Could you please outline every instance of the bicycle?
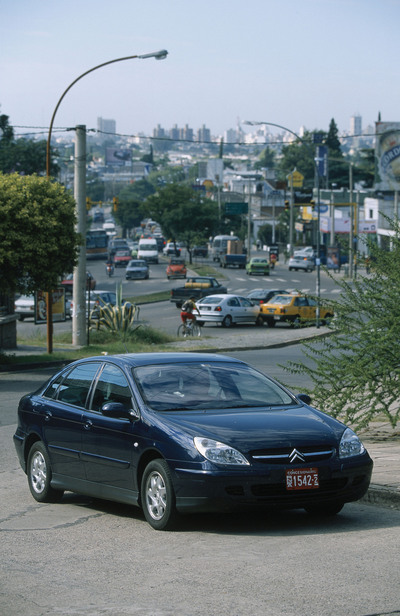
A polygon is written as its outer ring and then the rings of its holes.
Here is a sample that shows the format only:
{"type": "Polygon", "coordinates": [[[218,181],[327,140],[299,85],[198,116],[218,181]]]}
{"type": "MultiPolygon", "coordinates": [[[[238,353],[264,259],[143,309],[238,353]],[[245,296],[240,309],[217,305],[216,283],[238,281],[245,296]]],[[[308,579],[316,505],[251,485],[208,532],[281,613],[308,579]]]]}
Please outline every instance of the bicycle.
{"type": "Polygon", "coordinates": [[[201,329],[199,325],[193,320],[188,319],[178,327],[177,334],[178,337],[183,337],[194,336],[201,337],[201,329]]]}

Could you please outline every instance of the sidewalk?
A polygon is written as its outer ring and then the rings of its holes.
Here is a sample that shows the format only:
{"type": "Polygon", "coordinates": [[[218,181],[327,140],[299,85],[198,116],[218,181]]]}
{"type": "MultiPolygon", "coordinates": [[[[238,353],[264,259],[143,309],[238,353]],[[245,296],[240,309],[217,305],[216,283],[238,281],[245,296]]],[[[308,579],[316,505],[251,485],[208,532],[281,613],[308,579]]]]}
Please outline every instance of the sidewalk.
{"type": "MultiPolygon", "coordinates": [[[[362,501],[369,503],[400,510],[400,428],[393,430],[389,424],[384,422],[375,422],[365,430],[358,432],[374,462],[374,467],[370,489],[362,501]]],[[[202,352],[225,352],[242,350],[269,349],[296,344],[304,340],[329,334],[330,330],[326,327],[309,327],[300,329],[282,328],[255,328],[251,330],[233,331],[228,334],[225,330],[223,336],[219,336],[207,338],[207,329],[202,329],[202,337],[194,339],[190,338],[167,345],[171,351],[202,352]]],[[[20,347],[16,350],[12,350],[13,354],[21,356],[37,354],[46,350],[39,347],[20,347]]],[[[26,369],[32,369],[36,366],[26,365],[26,369]]],[[[71,351],[71,360],[74,358],[71,351]]]]}

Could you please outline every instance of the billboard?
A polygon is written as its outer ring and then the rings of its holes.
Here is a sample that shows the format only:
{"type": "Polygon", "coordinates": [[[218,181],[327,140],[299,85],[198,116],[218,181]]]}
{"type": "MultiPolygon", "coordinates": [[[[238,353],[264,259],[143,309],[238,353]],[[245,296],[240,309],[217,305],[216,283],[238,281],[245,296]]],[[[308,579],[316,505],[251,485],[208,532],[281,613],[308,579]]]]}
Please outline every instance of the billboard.
{"type": "Polygon", "coordinates": [[[376,122],[376,143],[375,147],[376,167],[376,173],[374,186],[375,190],[391,191],[400,190],[400,122],[376,122]]]}
{"type": "Polygon", "coordinates": [[[119,165],[124,165],[130,162],[132,154],[131,150],[123,149],[118,149],[111,147],[106,147],[106,164],[119,165]]]}
{"type": "MultiPolygon", "coordinates": [[[[66,321],[65,304],[65,289],[61,287],[52,291],[52,321],[55,322],[66,321]]],[[[37,291],[35,294],[35,324],[43,324],[47,322],[47,293],[43,291],[37,291]]]]}

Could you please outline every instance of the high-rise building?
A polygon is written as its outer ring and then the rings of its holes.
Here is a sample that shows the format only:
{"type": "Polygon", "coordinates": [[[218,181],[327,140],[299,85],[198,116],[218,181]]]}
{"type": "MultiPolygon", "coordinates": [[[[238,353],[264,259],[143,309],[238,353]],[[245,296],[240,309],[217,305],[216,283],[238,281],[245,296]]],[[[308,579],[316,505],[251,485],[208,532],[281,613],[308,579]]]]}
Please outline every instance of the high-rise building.
{"type": "Polygon", "coordinates": [[[350,134],[353,136],[358,136],[362,134],[362,118],[360,115],[356,114],[350,118],[350,134]]]}
{"type": "Polygon", "coordinates": [[[105,133],[107,137],[107,135],[115,136],[116,132],[116,121],[112,119],[106,119],[99,117],[97,119],[97,130],[101,133],[105,133]]]}
{"type": "Polygon", "coordinates": [[[211,140],[211,134],[210,129],[206,128],[206,127],[203,123],[203,125],[197,132],[197,141],[200,142],[210,142],[211,140]]]}

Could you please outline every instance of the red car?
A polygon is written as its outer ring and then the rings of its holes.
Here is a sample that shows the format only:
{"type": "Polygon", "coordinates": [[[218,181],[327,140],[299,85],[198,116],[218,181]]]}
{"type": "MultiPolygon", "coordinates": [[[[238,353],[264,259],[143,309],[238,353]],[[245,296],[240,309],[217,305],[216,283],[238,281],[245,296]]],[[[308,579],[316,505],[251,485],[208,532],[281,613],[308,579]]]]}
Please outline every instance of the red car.
{"type": "Polygon", "coordinates": [[[115,267],[126,267],[132,258],[130,250],[117,250],[117,251],[114,256],[114,263],[115,267]]]}
{"type": "Polygon", "coordinates": [[[184,259],[177,257],[172,257],[167,267],[166,271],[168,279],[173,278],[186,278],[187,270],[184,259]]]}
{"type": "MultiPolygon", "coordinates": [[[[66,293],[72,295],[73,283],[73,274],[69,274],[65,276],[65,278],[61,281],[61,285],[66,289],[66,293]]],[[[92,274],[88,271],[86,272],[87,278],[87,288],[91,287],[90,288],[91,290],[95,290],[96,286],[96,281],[92,274]]]]}

